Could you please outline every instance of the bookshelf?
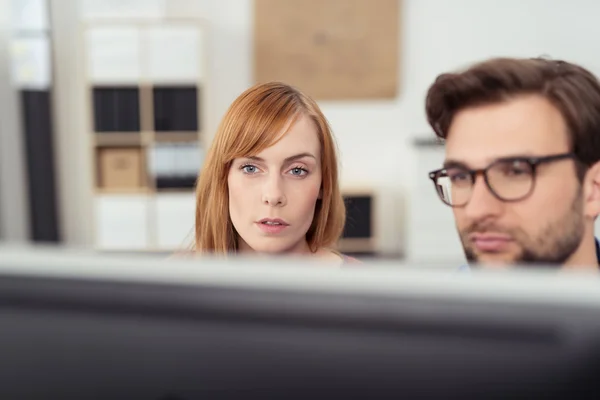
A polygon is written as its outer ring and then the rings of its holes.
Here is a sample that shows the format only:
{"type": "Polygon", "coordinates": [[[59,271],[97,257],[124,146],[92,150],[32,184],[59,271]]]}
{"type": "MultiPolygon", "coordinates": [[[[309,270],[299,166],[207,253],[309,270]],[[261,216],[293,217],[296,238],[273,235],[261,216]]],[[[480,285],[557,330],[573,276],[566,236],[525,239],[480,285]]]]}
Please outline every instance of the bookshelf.
{"type": "Polygon", "coordinates": [[[91,136],[90,158],[93,165],[93,205],[94,247],[101,251],[121,251],[168,252],[180,249],[188,245],[193,237],[195,206],[194,188],[206,147],[205,138],[207,91],[206,22],[196,18],[165,18],[151,19],[128,19],[87,21],[83,24],[82,41],[84,60],[82,64],[86,95],[87,134],[91,136]]]}

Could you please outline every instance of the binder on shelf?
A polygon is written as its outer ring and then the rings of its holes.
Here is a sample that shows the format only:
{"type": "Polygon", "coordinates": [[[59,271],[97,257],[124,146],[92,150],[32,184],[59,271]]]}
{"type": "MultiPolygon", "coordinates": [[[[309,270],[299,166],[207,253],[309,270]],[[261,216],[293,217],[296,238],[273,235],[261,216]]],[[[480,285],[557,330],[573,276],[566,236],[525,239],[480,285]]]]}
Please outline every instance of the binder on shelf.
{"type": "Polygon", "coordinates": [[[157,189],[173,189],[177,188],[186,189],[193,188],[195,184],[201,161],[199,147],[197,143],[157,143],[151,149],[152,155],[149,159],[149,164],[148,168],[155,183],[157,189]]]}
{"type": "Polygon", "coordinates": [[[154,120],[154,130],[158,132],[193,132],[199,129],[198,119],[197,98],[197,90],[195,86],[156,86],[153,88],[154,120]]]}
{"type": "Polygon", "coordinates": [[[112,87],[99,87],[97,86],[93,88],[93,102],[94,130],[99,133],[121,132],[140,132],[140,111],[139,88],[134,86],[112,87]]]}

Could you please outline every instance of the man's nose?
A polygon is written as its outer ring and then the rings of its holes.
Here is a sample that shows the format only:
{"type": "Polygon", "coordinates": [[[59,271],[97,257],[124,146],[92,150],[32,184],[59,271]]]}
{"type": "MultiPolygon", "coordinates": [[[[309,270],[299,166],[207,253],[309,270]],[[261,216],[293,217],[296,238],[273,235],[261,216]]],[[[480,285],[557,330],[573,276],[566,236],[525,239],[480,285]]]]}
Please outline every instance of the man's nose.
{"type": "Polygon", "coordinates": [[[494,195],[486,183],[483,176],[480,175],[475,178],[472,188],[470,199],[464,208],[464,212],[467,217],[472,220],[485,220],[485,219],[498,216],[502,210],[503,202],[494,195]]]}

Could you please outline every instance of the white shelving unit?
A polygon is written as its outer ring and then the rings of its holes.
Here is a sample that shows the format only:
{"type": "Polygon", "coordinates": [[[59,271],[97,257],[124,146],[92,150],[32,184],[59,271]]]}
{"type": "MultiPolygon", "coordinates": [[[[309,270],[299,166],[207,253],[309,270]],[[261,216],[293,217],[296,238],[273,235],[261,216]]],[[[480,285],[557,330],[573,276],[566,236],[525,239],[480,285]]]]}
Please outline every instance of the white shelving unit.
{"type": "Polygon", "coordinates": [[[99,250],[123,251],[171,252],[187,247],[193,239],[195,208],[194,182],[200,169],[206,147],[205,133],[208,95],[206,70],[207,60],[205,48],[207,27],[205,21],[195,18],[154,18],[115,18],[86,19],[82,28],[82,42],[84,59],[82,65],[86,86],[88,133],[91,137],[90,161],[93,165],[94,177],[93,195],[94,247],[99,250]]]}

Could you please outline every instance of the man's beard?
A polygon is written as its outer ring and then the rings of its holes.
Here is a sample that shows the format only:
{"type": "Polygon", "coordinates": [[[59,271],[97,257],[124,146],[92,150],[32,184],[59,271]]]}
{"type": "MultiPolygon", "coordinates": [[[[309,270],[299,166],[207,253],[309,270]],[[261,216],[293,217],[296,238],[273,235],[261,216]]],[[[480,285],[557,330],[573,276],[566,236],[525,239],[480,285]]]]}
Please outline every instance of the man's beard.
{"type": "Polygon", "coordinates": [[[491,224],[476,222],[472,224],[460,234],[466,258],[469,263],[483,263],[470,245],[468,237],[473,232],[491,232],[508,234],[521,248],[521,252],[512,260],[507,262],[511,264],[526,264],[530,266],[555,267],[560,267],[573,255],[580,245],[584,235],[585,227],[583,214],[582,195],[581,190],[572,203],[570,208],[562,217],[555,221],[547,223],[545,227],[539,231],[536,237],[531,237],[522,228],[517,228],[508,230],[491,224]]]}

